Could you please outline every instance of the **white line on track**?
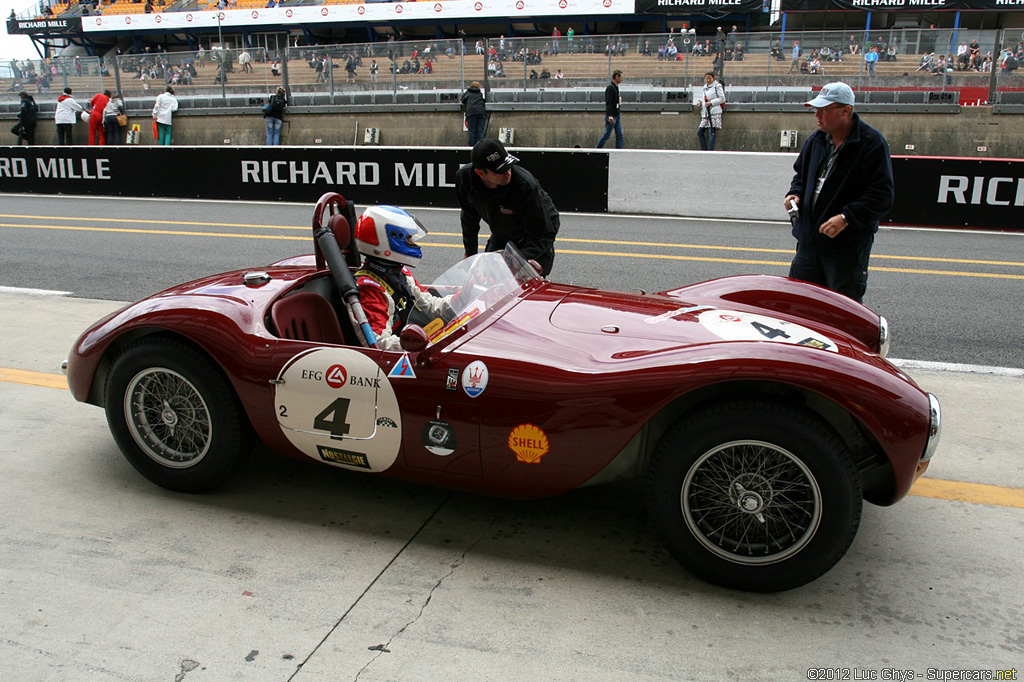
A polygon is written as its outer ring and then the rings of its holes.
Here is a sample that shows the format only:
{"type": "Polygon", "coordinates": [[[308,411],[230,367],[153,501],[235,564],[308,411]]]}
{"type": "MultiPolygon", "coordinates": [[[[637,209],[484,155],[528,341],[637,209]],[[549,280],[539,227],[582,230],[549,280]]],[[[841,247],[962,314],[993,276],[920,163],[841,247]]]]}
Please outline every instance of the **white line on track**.
{"type": "Polygon", "coordinates": [[[889,358],[891,363],[904,370],[915,370],[965,373],[978,374],[988,374],[1005,377],[1024,378],[1024,369],[1019,368],[984,366],[916,360],[896,359],[889,358]]]}
{"type": "Polygon", "coordinates": [[[73,292],[16,287],[0,286],[0,293],[11,294],[17,294],[35,296],[71,296],[73,292]]]}

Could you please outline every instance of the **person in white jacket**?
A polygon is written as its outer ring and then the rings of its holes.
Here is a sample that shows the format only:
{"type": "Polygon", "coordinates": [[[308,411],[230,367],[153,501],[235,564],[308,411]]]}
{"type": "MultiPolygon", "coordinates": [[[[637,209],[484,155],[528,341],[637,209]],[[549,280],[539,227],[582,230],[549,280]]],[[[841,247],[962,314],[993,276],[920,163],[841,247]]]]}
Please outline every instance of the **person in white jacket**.
{"type": "Polygon", "coordinates": [[[722,114],[725,101],[725,93],[723,85],[715,79],[714,73],[708,71],[705,75],[705,82],[700,103],[701,111],[701,118],[697,132],[697,136],[702,150],[713,151],[715,147],[716,132],[722,128],[722,114]]]}
{"type": "Polygon", "coordinates": [[[67,87],[58,98],[55,113],[55,122],[57,130],[58,140],[58,145],[73,145],[73,128],[75,123],[78,119],[78,114],[83,111],[83,107],[72,98],[72,88],[67,87]]]}
{"type": "Polygon", "coordinates": [[[158,127],[158,145],[171,145],[172,113],[178,110],[178,102],[174,95],[174,91],[171,86],[167,86],[165,92],[158,96],[152,112],[152,116],[158,127]]]}

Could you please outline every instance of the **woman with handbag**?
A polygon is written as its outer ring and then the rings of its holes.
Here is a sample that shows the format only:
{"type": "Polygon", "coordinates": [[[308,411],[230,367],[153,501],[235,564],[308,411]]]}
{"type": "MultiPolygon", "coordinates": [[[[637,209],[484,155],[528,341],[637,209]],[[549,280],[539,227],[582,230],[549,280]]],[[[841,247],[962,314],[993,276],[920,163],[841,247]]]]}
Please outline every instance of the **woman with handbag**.
{"type": "Polygon", "coordinates": [[[103,112],[103,121],[106,134],[106,143],[109,145],[122,145],[122,126],[127,125],[127,118],[124,114],[125,107],[123,101],[117,94],[109,96],[109,100],[103,112]]]}
{"type": "Polygon", "coordinates": [[[178,110],[178,102],[174,95],[174,90],[169,84],[163,93],[157,97],[155,105],[153,109],[152,116],[156,126],[158,144],[167,146],[171,145],[172,133],[172,113],[178,110]]]}
{"type": "Polygon", "coordinates": [[[717,132],[722,129],[722,114],[725,103],[725,91],[721,83],[717,81],[713,72],[707,72],[705,76],[705,84],[703,88],[703,96],[700,106],[701,120],[696,134],[702,150],[711,151],[715,150],[715,141],[717,132]]]}

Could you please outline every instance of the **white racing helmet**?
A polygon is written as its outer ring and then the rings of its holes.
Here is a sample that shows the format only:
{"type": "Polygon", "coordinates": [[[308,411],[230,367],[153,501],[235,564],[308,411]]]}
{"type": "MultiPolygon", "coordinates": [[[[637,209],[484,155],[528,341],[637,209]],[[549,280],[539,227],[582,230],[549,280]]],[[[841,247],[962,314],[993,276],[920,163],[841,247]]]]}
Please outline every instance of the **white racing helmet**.
{"type": "Polygon", "coordinates": [[[355,243],[357,249],[362,255],[415,267],[422,258],[422,251],[417,242],[428,233],[417,218],[398,207],[382,205],[368,207],[358,219],[355,228],[355,243]]]}

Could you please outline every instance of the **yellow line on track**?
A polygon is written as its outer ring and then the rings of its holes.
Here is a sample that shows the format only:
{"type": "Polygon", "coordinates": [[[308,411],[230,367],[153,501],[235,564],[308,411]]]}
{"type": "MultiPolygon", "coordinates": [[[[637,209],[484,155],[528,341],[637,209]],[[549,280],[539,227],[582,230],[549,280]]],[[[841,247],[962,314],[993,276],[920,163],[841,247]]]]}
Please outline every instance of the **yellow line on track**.
{"type": "MultiPolygon", "coordinates": [[[[992,485],[935,479],[923,477],[914,484],[910,492],[912,496],[1005,507],[1024,508],[1024,489],[1012,488],[992,485]]],[[[48,373],[0,367],[0,382],[66,390],[68,389],[65,377],[59,374],[48,373]]]]}
{"type": "Polygon", "coordinates": [[[68,389],[66,378],[62,375],[0,367],[0,382],[13,383],[50,388],[68,389]]]}
{"type": "MultiPolygon", "coordinates": [[[[266,225],[208,222],[140,219],[74,217],[66,216],[37,216],[18,214],[0,214],[0,218],[11,218],[61,220],[73,220],[87,222],[122,222],[138,224],[172,225],[210,227],[231,227],[304,231],[311,231],[311,226],[277,225],[266,225]]],[[[582,243],[627,246],[639,246],[680,249],[696,249],[761,253],[793,254],[794,249],[778,249],[716,245],[654,242],[558,237],[558,243],[582,243]]],[[[949,258],[926,256],[907,256],[880,254],[872,254],[872,259],[901,260],[962,264],[1024,267],[1024,262],[949,258]]],[[[6,227],[43,227],[51,229],[77,229],[72,226],[67,227],[18,224],[1,224],[6,227]]],[[[461,233],[433,231],[429,233],[434,236],[461,237],[461,233]]],[[[153,232],[159,234],[178,234],[174,232],[141,230],[139,232],[153,232]]],[[[208,233],[181,232],[186,235],[199,234],[214,234],[208,233]]],[[[115,227],[110,231],[117,231],[115,227]]]]}
{"type": "Polygon", "coordinates": [[[912,487],[910,494],[915,496],[1007,507],[1024,508],[1024,490],[1020,489],[991,485],[934,479],[922,477],[912,487]]]}
{"type": "MultiPolygon", "coordinates": [[[[30,225],[11,223],[0,223],[0,227],[98,232],[122,233],[250,239],[300,241],[307,241],[309,237],[258,234],[124,228],[53,225],[30,225]]],[[[688,261],[786,267],[790,265],[789,261],[773,261],[725,258],[705,256],[687,256],[668,254],[650,254],[630,252],[559,249],[559,253],[596,256],[688,261]]],[[[870,271],[900,273],[1019,280],[1024,280],[1024,274],[986,273],[907,268],[895,268],[871,266],[870,271]]],[[[621,243],[648,246],[658,246],[658,244],[638,242],[603,242],[599,240],[576,240],[566,239],[559,242],[578,241],[589,243],[621,243]]],[[[449,244],[422,242],[421,246],[462,249],[462,244],[449,244]]],[[[760,249],[740,249],[741,250],[774,253],[789,253],[789,251],[760,249]]],[[[740,247],[700,247],[695,245],[691,248],[712,248],[730,250],[740,247]]],[[[455,233],[433,233],[439,236],[459,236],[455,233]]],[[[963,261],[967,262],[984,263],[981,261],[963,261]]],[[[252,225],[240,225],[245,228],[252,225]]]]}

